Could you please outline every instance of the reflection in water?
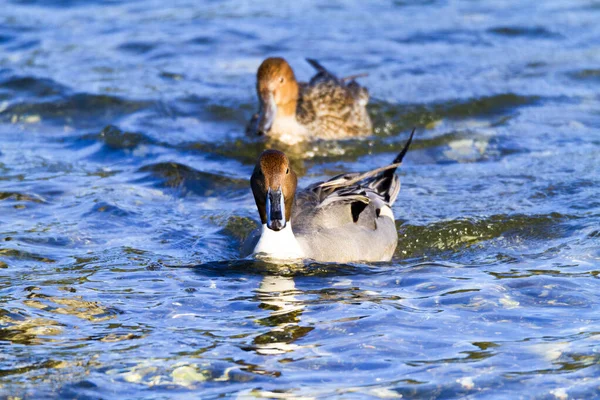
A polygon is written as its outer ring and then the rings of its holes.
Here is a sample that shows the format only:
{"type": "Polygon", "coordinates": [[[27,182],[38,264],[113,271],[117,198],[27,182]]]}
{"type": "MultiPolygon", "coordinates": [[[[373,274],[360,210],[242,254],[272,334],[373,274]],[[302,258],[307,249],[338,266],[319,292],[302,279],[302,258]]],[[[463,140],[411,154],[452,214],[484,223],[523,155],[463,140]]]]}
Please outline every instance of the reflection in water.
{"type": "Polygon", "coordinates": [[[302,301],[297,299],[296,295],[300,293],[295,287],[293,278],[273,275],[264,277],[257,292],[257,297],[261,302],[259,307],[271,311],[270,315],[258,321],[261,325],[274,328],[273,329],[256,337],[253,341],[255,346],[253,350],[262,355],[275,355],[293,351],[300,346],[293,343],[307,334],[315,328],[299,326],[305,305],[302,301]]]}
{"type": "Polygon", "coordinates": [[[59,323],[50,319],[44,318],[32,318],[14,314],[13,315],[0,308],[0,342],[9,342],[15,344],[28,345],[39,344],[54,341],[53,337],[60,335],[63,331],[63,326],[59,323]]]}

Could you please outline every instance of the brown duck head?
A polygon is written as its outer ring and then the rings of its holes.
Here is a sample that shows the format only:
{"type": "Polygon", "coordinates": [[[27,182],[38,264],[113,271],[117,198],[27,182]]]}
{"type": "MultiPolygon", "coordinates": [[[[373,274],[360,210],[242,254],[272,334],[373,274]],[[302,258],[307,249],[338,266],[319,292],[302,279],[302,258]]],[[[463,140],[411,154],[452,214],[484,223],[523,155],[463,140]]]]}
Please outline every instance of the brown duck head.
{"type": "Polygon", "coordinates": [[[282,117],[291,116],[295,116],[299,91],[299,87],[292,69],[285,59],[277,57],[264,59],[257,72],[257,94],[259,99],[260,105],[258,124],[258,135],[264,135],[268,134],[277,116],[282,117]]]}
{"type": "Polygon", "coordinates": [[[268,228],[274,231],[279,231],[284,228],[289,221],[291,216],[294,199],[297,183],[297,177],[295,173],[291,168],[287,157],[283,152],[276,150],[266,150],[260,155],[251,177],[251,186],[262,224],[266,224],[268,228]]]}

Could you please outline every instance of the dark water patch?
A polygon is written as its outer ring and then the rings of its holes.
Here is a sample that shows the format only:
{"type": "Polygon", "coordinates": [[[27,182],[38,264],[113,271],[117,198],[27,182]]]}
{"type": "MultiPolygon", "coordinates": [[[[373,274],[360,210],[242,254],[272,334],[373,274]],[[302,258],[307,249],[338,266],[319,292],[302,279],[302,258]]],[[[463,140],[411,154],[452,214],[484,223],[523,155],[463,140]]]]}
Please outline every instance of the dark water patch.
{"type": "MultiPolygon", "coordinates": [[[[60,8],[83,7],[97,4],[97,1],[93,0],[10,0],[10,2],[18,5],[31,6],[37,6],[51,8],[60,8]]],[[[108,5],[113,4],[120,4],[124,2],[121,0],[106,0],[104,3],[108,5]]]]}
{"type": "Polygon", "coordinates": [[[361,275],[359,276],[383,275],[388,274],[391,270],[409,273],[414,270],[423,270],[427,268],[457,268],[458,264],[438,262],[407,263],[401,266],[383,262],[367,264],[355,263],[351,264],[333,263],[324,263],[307,260],[292,261],[288,263],[272,262],[266,260],[248,257],[243,259],[210,262],[193,266],[172,266],[176,268],[191,268],[197,274],[209,276],[235,276],[247,274],[252,276],[271,275],[283,277],[328,277],[361,275]]]}
{"type": "Polygon", "coordinates": [[[38,47],[39,46],[41,42],[38,40],[24,40],[22,41],[18,41],[14,43],[11,43],[5,47],[5,50],[12,52],[27,50],[33,49],[38,47]]]}
{"type": "Polygon", "coordinates": [[[4,377],[12,375],[18,375],[25,374],[32,371],[38,370],[42,370],[56,368],[62,362],[58,361],[49,360],[47,361],[35,364],[30,364],[26,366],[10,369],[0,369],[0,377],[4,377]]]}
{"type": "Polygon", "coordinates": [[[230,237],[235,239],[238,251],[242,253],[247,249],[242,249],[243,244],[249,237],[253,231],[257,229],[258,225],[256,221],[250,218],[246,217],[234,216],[228,217],[228,219],[222,231],[222,233],[230,237]]]}
{"type": "Polygon", "coordinates": [[[537,270],[535,269],[520,270],[522,269],[511,269],[507,271],[500,272],[490,271],[488,273],[498,279],[518,279],[536,276],[543,276],[568,278],[591,277],[598,277],[600,274],[600,270],[581,272],[565,272],[558,268],[564,268],[564,266],[558,266],[554,268],[542,269],[537,270]]]}
{"type": "Polygon", "coordinates": [[[210,104],[203,107],[205,113],[209,114],[205,116],[210,118],[215,121],[234,122],[239,123],[240,125],[244,124],[249,120],[246,117],[247,114],[244,109],[243,109],[238,106],[233,106],[221,104],[210,104]]]}
{"type": "Polygon", "coordinates": [[[439,363],[461,364],[464,363],[472,363],[491,358],[495,356],[497,352],[491,351],[462,351],[455,357],[442,359],[420,360],[412,360],[407,362],[408,366],[416,367],[430,365],[435,365],[439,363]]]}
{"type": "Polygon", "coordinates": [[[186,78],[184,74],[166,71],[163,71],[158,75],[162,78],[167,79],[165,80],[180,81],[186,78]]]}
{"type": "MultiPolygon", "coordinates": [[[[479,133],[475,130],[451,130],[445,133],[434,136],[429,135],[422,129],[418,129],[408,154],[406,164],[429,164],[433,163],[442,164],[472,162],[494,161],[510,155],[529,151],[518,143],[510,140],[501,140],[497,137],[479,133]]],[[[294,169],[299,176],[303,176],[314,166],[329,162],[336,162],[353,163],[365,156],[381,154],[379,165],[374,165],[373,168],[384,165],[392,160],[397,153],[403,148],[410,131],[395,131],[394,137],[370,137],[362,139],[349,139],[334,141],[321,141],[288,145],[265,141],[264,146],[256,145],[257,155],[265,148],[274,147],[286,153],[290,160],[294,169]]],[[[249,153],[249,157],[239,160],[245,163],[254,164],[257,158],[249,153]]]]}
{"type": "Polygon", "coordinates": [[[596,199],[593,195],[593,189],[597,186],[598,182],[588,179],[574,178],[573,180],[567,181],[558,181],[539,187],[534,187],[529,197],[532,200],[541,200],[546,201],[550,199],[564,198],[567,202],[566,206],[575,210],[585,210],[594,208],[591,203],[596,199]],[[587,194],[591,197],[581,198],[587,194]]]}
{"type": "MultiPolygon", "coordinates": [[[[507,372],[506,374],[509,378],[513,378],[521,376],[552,375],[562,375],[576,372],[592,368],[592,373],[596,370],[598,365],[600,362],[600,356],[593,354],[593,350],[591,348],[590,351],[585,353],[575,352],[570,352],[566,351],[561,354],[559,360],[553,360],[551,367],[547,368],[532,369],[521,371],[507,372]]],[[[596,393],[600,393],[600,389],[596,388],[596,393]]],[[[593,392],[587,391],[588,395],[593,392]]]]}
{"type": "MultiPolygon", "coordinates": [[[[398,295],[383,295],[363,290],[358,287],[348,287],[344,288],[327,288],[316,290],[307,290],[301,293],[303,295],[310,295],[315,297],[306,303],[308,304],[315,305],[344,303],[357,305],[366,303],[379,304],[386,302],[396,302],[402,299],[402,297],[398,295]]],[[[404,307],[400,306],[395,308],[410,309],[409,307],[404,307]]]]}
{"type": "Polygon", "coordinates": [[[490,42],[484,39],[479,32],[475,31],[459,30],[439,30],[439,31],[424,33],[419,33],[403,38],[396,39],[395,41],[402,44],[417,44],[421,45],[429,43],[461,44],[473,46],[490,46],[490,42]]]}
{"type": "Polygon", "coordinates": [[[39,251],[46,251],[51,252],[56,255],[58,255],[57,250],[59,251],[78,246],[80,243],[80,239],[71,237],[54,235],[54,233],[39,229],[36,236],[28,235],[29,236],[21,235],[11,236],[7,235],[3,237],[0,235],[0,241],[7,242],[13,242],[20,246],[25,245],[29,247],[37,249],[39,251]]]}
{"type": "MultiPolygon", "coordinates": [[[[163,163],[151,164],[140,168],[139,172],[148,173],[154,179],[158,178],[161,182],[157,187],[163,187],[177,189],[180,195],[184,196],[188,193],[193,193],[199,196],[211,196],[222,195],[226,193],[232,194],[232,192],[242,189],[247,190],[248,186],[248,181],[244,179],[237,179],[217,174],[199,171],[182,164],[173,162],[171,163],[163,163]]],[[[147,181],[143,178],[142,182],[147,181]]]]}
{"type": "Polygon", "coordinates": [[[168,60],[169,60],[175,57],[175,53],[173,51],[165,49],[166,50],[161,50],[157,51],[152,54],[148,55],[146,59],[153,62],[157,61],[168,60]]]}
{"type": "Polygon", "coordinates": [[[326,276],[331,275],[342,276],[369,273],[369,268],[363,269],[360,265],[342,264],[328,264],[309,262],[302,262],[286,264],[279,264],[257,259],[248,258],[237,260],[211,262],[196,266],[191,267],[196,274],[209,277],[214,276],[266,275],[275,275],[284,277],[305,276],[326,276]]]}
{"type": "Polygon", "coordinates": [[[152,101],[128,100],[113,96],[84,94],[75,94],[68,97],[50,102],[21,102],[10,106],[0,114],[0,121],[5,123],[34,117],[47,123],[56,124],[80,128],[102,125],[113,123],[122,116],[130,114],[153,105],[152,101]]]}
{"type": "Polygon", "coordinates": [[[156,144],[153,140],[144,134],[136,132],[130,132],[124,131],[113,125],[107,125],[99,134],[85,134],[76,140],[91,141],[99,141],[104,143],[109,149],[120,150],[133,149],[141,145],[147,145],[156,144]]]}
{"type": "MultiPolygon", "coordinates": [[[[316,328],[312,327],[293,325],[291,324],[281,329],[271,331],[257,336],[253,339],[251,347],[247,345],[240,347],[245,351],[255,351],[259,353],[271,345],[279,346],[292,343],[306,336],[316,328]]],[[[295,320],[294,319],[296,313],[292,313],[268,317],[263,320],[258,321],[268,326],[276,326],[281,324],[290,323],[295,320]]],[[[280,376],[282,372],[274,371],[269,374],[275,376],[280,376]]]]}
{"type": "Polygon", "coordinates": [[[55,263],[56,260],[46,257],[42,255],[33,253],[27,251],[11,248],[5,247],[0,249],[0,258],[2,258],[10,265],[10,261],[32,261],[46,263],[55,263]]]}
{"type": "Polygon", "coordinates": [[[446,118],[450,119],[479,118],[491,118],[505,116],[513,114],[515,109],[526,106],[539,104],[540,98],[536,96],[524,96],[512,93],[508,93],[473,99],[466,101],[449,101],[432,105],[408,104],[400,105],[377,101],[372,101],[368,107],[373,120],[375,134],[388,136],[400,131],[405,131],[414,126],[425,127],[446,118]]]}
{"type": "Polygon", "coordinates": [[[568,74],[572,79],[584,82],[600,83],[600,69],[585,69],[574,72],[568,74]]]}
{"type": "MultiPolygon", "coordinates": [[[[393,389],[403,399],[448,399],[467,398],[473,395],[472,390],[474,386],[471,380],[463,380],[462,374],[456,373],[456,378],[454,383],[448,383],[440,384],[428,382],[421,382],[417,385],[413,384],[409,385],[401,385],[393,389]]],[[[477,392],[479,396],[484,396],[489,394],[492,397],[501,393],[502,387],[497,382],[491,381],[481,385],[482,386],[477,392]]],[[[426,367],[431,368],[431,366],[426,367]]]]}
{"type": "Polygon", "coordinates": [[[128,42],[118,46],[118,49],[125,52],[136,54],[145,54],[157,48],[158,44],[154,43],[146,42],[128,42]]]}
{"type": "Polygon", "coordinates": [[[443,114],[451,118],[462,118],[472,116],[492,116],[506,113],[516,108],[528,105],[533,105],[538,103],[540,98],[536,96],[524,96],[512,93],[508,93],[475,99],[462,103],[450,103],[439,105],[440,109],[444,110],[443,114]]]}
{"type": "Polygon", "coordinates": [[[90,211],[82,215],[85,217],[89,217],[101,214],[101,218],[115,218],[119,219],[135,215],[136,212],[128,211],[115,205],[104,202],[100,202],[95,204],[94,204],[90,211]]]}
{"type": "Polygon", "coordinates": [[[43,98],[68,94],[70,90],[66,86],[59,84],[51,79],[43,78],[38,78],[30,76],[24,76],[22,77],[13,77],[0,81],[0,91],[8,90],[15,94],[30,96],[37,98],[43,98]]]}
{"type": "Polygon", "coordinates": [[[220,100],[218,103],[214,98],[208,97],[203,97],[196,95],[183,97],[178,99],[169,105],[172,115],[198,117],[209,121],[235,123],[239,125],[241,131],[249,120],[252,112],[255,111],[256,104],[233,102],[229,100],[220,100]]]}
{"type": "Polygon", "coordinates": [[[188,43],[197,45],[208,46],[215,44],[217,41],[214,37],[206,36],[198,36],[188,41],[188,43]]]}
{"type": "Polygon", "coordinates": [[[540,26],[527,27],[509,26],[502,26],[488,29],[488,32],[496,35],[513,38],[540,39],[558,39],[564,37],[560,34],[552,31],[540,26]]]}
{"type": "Polygon", "coordinates": [[[14,40],[15,38],[15,36],[10,35],[0,34],[0,45],[2,45],[6,43],[8,43],[14,40]]]}
{"type": "Polygon", "coordinates": [[[249,31],[248,30],[244,31],[240,29],[226,29],[224,32],[225,34],[230,36],[235,40],[256,40],[260,39],[260,38],[259,34],[249,31]]]}
{"type": "MultiPolygon", "coordinates": [[[[276,141],[253,140],[245,138],[232,141],[217,143],[195,142],[184,144],[179,147],[183,150],[196,152],[200,154],[210,154],[214,156],[220,156],[235,160],[247,165],[255,165],[259,155],[272,144],[276,144],[276,141]]],[[[275,147],[279,149],[280,147],[275,147]]]]}
{"type": "Polygon", "coordinates": [[[524,66],[529,69],[538,69],[547,67],[550,65],[546,62],[542,61],[531,61],[533,62],[529,62],[524,66]]]}
{"type": "Polygon", "coordinates": [[[82,296],[63,294],[54,296],[41,293],[37,290],[27,295],[23,303],[30,308],[46,313],[73,316],[83,320],[98,322],[106,321],[114,319],[124,312],[114,306],[105,306],[98,302],[85,300],[82,296]]]}
{"type": "MultiPolygon", "coordinates": [[[[283,143],[271,138],[246,138],[217,145],[212,145],[204,143],[193,143],[188,146],[195,150],[212,153],[235,159],[246,165],[254,165],[262,151],[273,148],[283,151],[288,157],[294,170],[298,176],[304,176],[314,165],[318,165],[324,162],[355,162],[361,157],[372,154],[389,153],[388,158],[381,158],[381,165],[391,161],[394,157],[403,147],[411,131],[396,132],[396,136],[392,138],[369,137],[357,139],[329,140],[323,140],[311,142],[302,142],[292,145],[283,143]]],[[[420,149],[425,148],[420,139],[416,139],[412,142],[409,155],[420,149]]]]}
{"type": "Polygon", "coordinates": [[[257,46],[255,52],[257,55],[270,54],[280,54],[283,52],[289,51],[289,43],[287,39],[283,39],[266,44],[261,44],[257,46]]]}
{"type": "Polygon", "coordinates": [[[425,6],[429,6],[441,3],[443,3],[443,1],[437,0],[394,0],[392,5],[399,7],[410,7],[419,6],[417,7],[425,6]]]}
{"type": "Polygon", "coordinates": [[[19,202],[31,202],[40,204],[42,203],[46,203],[46,201],[43,197],[36,194],[31,194],[15,192],[0,192],[0,201],[9,200],[19,202]]]}
{"type": "Polygon", "coordinates": [[[478,248],[485,247],[485,242],[494,239],[501,239],[507,243],[524,241],[547,240],[563,237],[568,228],[565,223],[575,217],[556,213],[544,215],[495,215],[482,219],[467,218],[430,224],[425,226],[415,226],[399,224],[399,234],[400,240],[395,257],[445,256],[460,257],[463,251],[472,247],[478,248]]]}

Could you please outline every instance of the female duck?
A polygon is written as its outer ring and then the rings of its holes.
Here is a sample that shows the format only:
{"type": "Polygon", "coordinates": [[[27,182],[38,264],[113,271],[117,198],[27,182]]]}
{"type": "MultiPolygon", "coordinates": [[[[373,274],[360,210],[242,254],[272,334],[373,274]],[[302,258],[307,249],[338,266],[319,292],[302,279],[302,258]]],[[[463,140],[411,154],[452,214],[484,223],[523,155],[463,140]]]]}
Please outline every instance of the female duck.
{"type": "Polygon", "coordinates": [[[372,134],[372,124],[366,108],[369,99],[368,90],[352,80],[346,84],[346,78],[339,79],[324,68],[316,60],[306,59],[317,70],[317,74],[307,83],[298,83],[290,66],[283,58],[268,58],[260,66],[257,73],[257,93],[259,101],[259,112],[253,116],[246,130],[249,135],[266,135],[288,144],[294,144],[303,140],[318,139],[336,139],[368,135],[372,134]]]}
{"type": "Polygon", "coordinates": [[[414,134],[414,129],[405,146],[390,165],[363,173],[350,173],[337,176],[327,181],[314,184],[296,193],[297,178],[284,153],[276,150],[267,150],[262,153],[251,176],[251,186],[262,223],[260,236],[251,241],[252,254],[281,260],[307,258],[322,262],[387,261],[393,256],[398,237],[391,208],[399,192],[400,182],[395,173],[410,145],[414,134]]]}

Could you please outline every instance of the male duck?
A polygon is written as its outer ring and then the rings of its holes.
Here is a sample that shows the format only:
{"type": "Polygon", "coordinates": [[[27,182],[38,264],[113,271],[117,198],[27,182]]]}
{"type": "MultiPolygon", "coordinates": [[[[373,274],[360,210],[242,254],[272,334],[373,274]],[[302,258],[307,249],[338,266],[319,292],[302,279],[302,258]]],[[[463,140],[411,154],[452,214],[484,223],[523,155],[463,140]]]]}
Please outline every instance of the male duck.
{"type": "Polygon", "coordinates": [[[372,131],[372,124],[366,108],[369,98],[368,90],[354,81],[352,77],[339,79],[314,60],[306,59],[318,72],[308,83],[297,83],[292,67],[282,58],[267,58],[260,66],[257,72],[257,93],[260,105],[258,113],[253,116],[245,131],[250,135],[267,135],[287,144],[294,144],[303,140],[318,139],[334,139],[370,135],[372,131]]]}
{"type": "Polygon", "coordinates": [[[251,176],[251,186],[262,223],[260,235],[250,240],[248,248],[253,248],[252,255],[280,260],[308,258],[323,262],[390,261],[397,245],[398,237],[391,208],[400,190],[400,183],[395,171],[402,161],[414,136],[414,129],[405,146],[391,164],[368,172],[341,174],[327,181],[314,184],[296,193],[297,178],[285,154],[276,150],[267,150],[262,153],[251,176]]]}

